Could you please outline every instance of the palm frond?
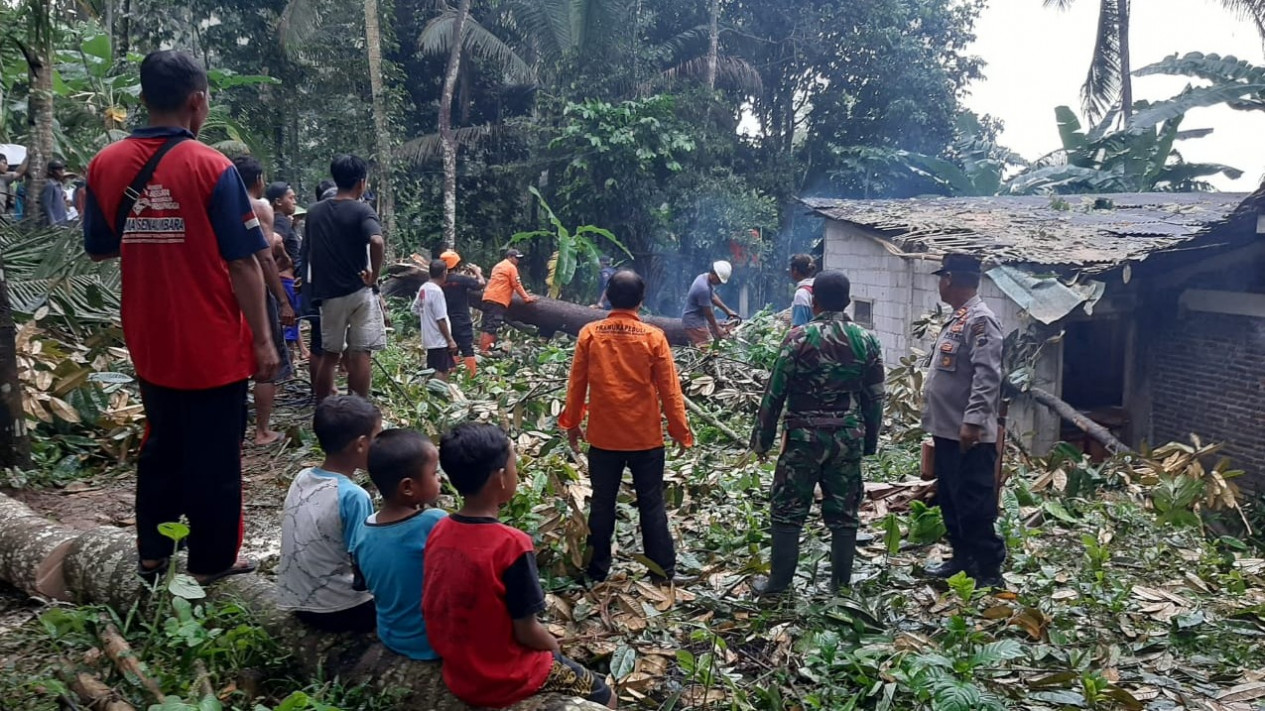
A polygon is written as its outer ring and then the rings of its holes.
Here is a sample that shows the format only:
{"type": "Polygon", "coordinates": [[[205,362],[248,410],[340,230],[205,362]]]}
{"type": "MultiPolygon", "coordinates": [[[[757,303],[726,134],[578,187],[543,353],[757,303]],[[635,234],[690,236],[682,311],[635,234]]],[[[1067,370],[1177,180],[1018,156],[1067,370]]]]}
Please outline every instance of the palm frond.
{"type": "Polygon", "coordinates": [[[292,55],[297,53],[298,49],[314,36],[319,28],[321,19],[318,0],[288,0],[280,15],[277,31],[283,51],[292,55]]]}
{"type": "MultiPolygon", "coordinates": [[[[534,76],[533,71],[514,48],[471,17],[467,17],[462,46],[466,52],[494,63],[513,79],[528,80],[534,76]]],[[[447,11],[427,24],[418,40],[418,48],[422,53],[443,56],[449,54],[456,17],[455,12],[447,11]]]]}
{"type": "Polygon", "coordinates": [[[542,57],[555,62],[577,45],[578,40],[572,28],[572,0],[517,0],[508,9],[508,14],[514,21],[524,36],[530,38],[536,49],[542,57]]]}
{"type": "MultiPolygon", "coordinates": [[[[414,138],[408,141],[397,150],[397,155],[417,164],[439,159],[442,154],[442,142],[439,133],[433,133],[414,138]]],[[[506,129],[506,124],[483,124],[481,125],[459,128],[454,131],[459,146],[474,146],[489,138],[499,134],[506,129]]]]}
{"type": "MultiPolygon", "coordinates": [[[[762,91],[762,80],[760,74],[751,64],[740,58],[722,55],[717,57],[717,85],[723,87],[756,95],[762,91]]],[[[697,57],[663,71],[661,75],[665,80],[672,81],[685,78],[698,81],[707,74],[707,57],[697,57]]]]}
{"type": "Polygon", "coordinates": [[[31,230],[15,225],[2,225],[0,229],[0,244],[11,307],[17,314],[30,316],[43,307],[48,307],[51,321],[71,331],[87,326],[96,326],[117,322],[121,287],[121,276],[117,262],[94,263],[83,253],[82,234],[79,230],[56,227],[31,230]]]}
{"type": "Polygon", "coordinates": [[[1082,100],[1085,113],[1092,121],[1102,117],[1119,101],[1122,83],[1126,78],[1122,77],[1121,36],[1122,29],[1118,3],[1129,0],[1101,0],[1096,39],[1090,66],[1082,90],[1082,100]]]}
{"type": "Polygon", "coordinates": [[[1221,4],[1227,9],[1242,18],[1251,20],[1261,35],[1265,38],[1265,0],[1221,0],[1221,4]]]}

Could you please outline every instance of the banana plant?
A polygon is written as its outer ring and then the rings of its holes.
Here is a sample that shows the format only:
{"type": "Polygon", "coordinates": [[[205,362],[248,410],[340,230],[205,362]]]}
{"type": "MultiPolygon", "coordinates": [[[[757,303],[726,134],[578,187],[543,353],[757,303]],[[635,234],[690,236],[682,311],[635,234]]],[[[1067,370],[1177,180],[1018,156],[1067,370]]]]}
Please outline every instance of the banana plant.
{"type": "Polygon", "coordinates": [[[538,201],[552,228],[516,233],[510,240],[511,245],[534,240],[555,242],[556,252],[551,258],[550,275],[548,282],[550,298],[558,298],[563,288],[571,284],[581,263],[591,266],[595,272],[602,253],[593,237],[601,237],[632,259],[632,254],[616,236],[609,230],[591,225],[578,226],[572,230],[564,226],[537,189],[533,186],[528,190],[538,201]]]}

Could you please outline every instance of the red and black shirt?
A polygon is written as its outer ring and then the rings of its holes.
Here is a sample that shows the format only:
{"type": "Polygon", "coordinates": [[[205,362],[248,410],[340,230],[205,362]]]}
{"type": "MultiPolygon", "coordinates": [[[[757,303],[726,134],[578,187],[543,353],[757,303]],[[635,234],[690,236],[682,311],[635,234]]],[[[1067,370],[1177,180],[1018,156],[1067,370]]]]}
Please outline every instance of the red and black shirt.
{"type": "Polygon", "coordinates": [[[267,246],[241,177],[225,155],[192,139],[178,144],[162,159],[129,215],[122,236],[115,233],[114,218],[124,192],[157,149],[169,138],[183,134],[194,138],[185,128],[146,127],[100,151],[88,168],[84,227],[86,252],[100,256],[120,254],[122,275],[122,321],[125,339],[139,377],[147,382],[172,389],[198,390],[218,387],[250,378],[255,370],[251,331],[240,309],[230,281],[228,263],[253,256],[267,246]]]}
{"type": "Polygon", "coordinates": [[[529,618],[545,610],[544,594],[539,582],[532,540],[527,534],[490,518],[472,518],[454,514],[437,523],[428,538],[424,566],[423,614],[430,643],[442,659],[444,680],[455,696],[474,707],[506,708],[538,692],[545,683],[553,663],[552,652],[526,648],[515,639],[513,621],[529,618]]]}

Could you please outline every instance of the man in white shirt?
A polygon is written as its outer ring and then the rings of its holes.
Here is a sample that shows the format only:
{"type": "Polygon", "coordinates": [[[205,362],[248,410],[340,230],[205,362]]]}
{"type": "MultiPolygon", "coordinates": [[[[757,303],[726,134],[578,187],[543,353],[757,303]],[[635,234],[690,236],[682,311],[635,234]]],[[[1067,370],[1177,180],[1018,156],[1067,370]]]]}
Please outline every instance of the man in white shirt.
{"type": "Polygon", "coordinates": [[[455,367],[454,354],[458,351],[458,346],[452,335],[447,309],[446,298],[442,288],[447,278],[448,266],[443,260],[433,260],[429,268],[430,279],[421,288],[413,305],[413,313],[420,317],[421,333],[424,347],[427,351],[427,368],[434,370],[439,378],[446,380],[450,371],[455,367]]]}

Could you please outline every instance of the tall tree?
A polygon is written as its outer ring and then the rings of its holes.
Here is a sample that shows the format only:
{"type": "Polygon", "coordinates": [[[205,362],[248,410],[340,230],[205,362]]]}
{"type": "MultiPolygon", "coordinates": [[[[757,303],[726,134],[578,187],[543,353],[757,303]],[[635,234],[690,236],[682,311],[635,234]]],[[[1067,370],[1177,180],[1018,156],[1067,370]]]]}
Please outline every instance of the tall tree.
{"type": "Polygon", "coordinates": [[[706,59],[706,75],[705,80],[708,88],[714,90],[716,86],[717,73],[719,57],[719,26],[720,4],[719,0],[709,0],[709,15],[708,49],[706,59]]]}
{"type": "MultiPolygon", "coordinates": [[[[30,177],[27,199],[27,205],[37,205],[46,180],[47,165],[53,154],[55,121],[53,98],[54,94],[53,79],[53,17],[51,0],[27,0],[23,8],[26,18],[26,36],[16,41],[26,61],[30,85],[28,101],[33,134],[28,139],[28,173],[30,177]]],[[[36,214],[38,210],[30,210],[28,215],[36,214]]]]}
{"type": "MultiPolygon", "coordinates": [[[[1099,15],[1095,43],[1090,65],[1082,91],[1083,109],[1092,121],[1098,121],[1114,109],[1118,109],[1126,122],[1133,112],[1133,100],[1130,43],[1129,37],[1132,15],[1131,0],[1100,0],[1099,15]]],[[[1220,0],[1220,4],[1228,10],[1251,20],[1261,34],[1265,37],[1265,0],[1220,0]]],[[[1044,0],[1044,6],[1067,10],[1076,0],[1044,0]]]]}
{"type": "Polygon", "coordinates": [[[457,175],[457,137],[452,125],[452,111],[456,86],[460,71],[466,24],[470,14],[471,0],[460,0],[453,23],[452,38],[439,107],[438,128],[442,144],[443,176],[443,244],[446,249],[454,249],[456,240],[457,175]]]}
{"type": "Polygon", "coordinates": [[[382,43],[378,4],[377,0],[364,0],[366,44],[374,122],[376,134],[375,145],[378,168],[378,178],[379,208],[387,234],[395,232],[394,199],[392,183],[391,159],[392,149],[390,122],[388,117],[382,66],[382,43]]]}

